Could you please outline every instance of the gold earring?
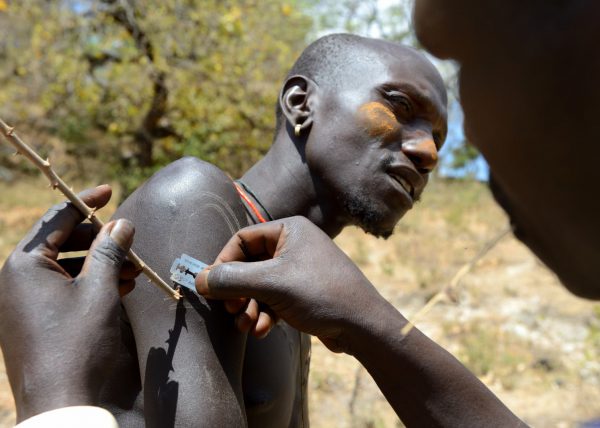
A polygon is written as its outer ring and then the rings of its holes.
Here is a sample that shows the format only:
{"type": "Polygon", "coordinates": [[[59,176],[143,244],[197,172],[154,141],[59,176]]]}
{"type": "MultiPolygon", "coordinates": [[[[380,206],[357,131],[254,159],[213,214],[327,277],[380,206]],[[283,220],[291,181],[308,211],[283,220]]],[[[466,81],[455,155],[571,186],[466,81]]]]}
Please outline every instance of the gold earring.
{"type": "Polygon", "coordinates": [[[301,124],[296,124],[294,130],[294,132],[296,137],[300,137],[301,133],[301,124]]]}

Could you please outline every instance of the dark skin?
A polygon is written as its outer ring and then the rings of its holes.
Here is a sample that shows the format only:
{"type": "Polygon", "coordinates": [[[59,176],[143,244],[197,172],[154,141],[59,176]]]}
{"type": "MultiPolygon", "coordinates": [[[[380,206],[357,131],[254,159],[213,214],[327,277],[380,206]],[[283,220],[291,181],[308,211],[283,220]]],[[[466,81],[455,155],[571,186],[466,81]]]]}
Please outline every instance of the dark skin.
{"type": "Polygon", "coordinates": [[[492,189],[499,203],[505,208],[516,228],[515,234],[556,274],[571,292],[585,298],[600,299],[600,285],[597,266],[600,259],[600,204],[597,200],[596,183],[600,182],[600,170],[596,164],[600,156],[600,88],[597,77],[600,72],[600,56],[596,55],[600,35],[597,23],[600,18],[600,3],[591,1],[527,2],[495,0],[482,2],[474,0],[420,0],[416,2],[414,23],[420,42],[436,56],[455,59],[460,63],[460,96],[465,115],[465,129],[469,140],[481,150],[491,167],[493,182],[492,189]]]}
{"type": "MultiPolygon", "coordinates": [[[[396,340],[399,329],[405,322],[402,316],[389,307],[348,261],[308,224],[292,220],[289,227],[310,235],[319,245],[321,257],[316,259],[301,248],[307,248],[304,240],[299,244],[276,227],[274,231],[256,230],[250,235],[244,232],[247,245],[255,240],[258,244],[250,254],[264,254],[276,256],[269,268],[290,276],[290,283],[273,284],[271,276],[268,282],[258,268],[245,271],[239,282],[233,283],[220,275],[224,269],[240,274],[237,266],[225,265],[210,270],[209,287],[202,283],[207,277],[202,276],[198,285],[201,292],[226,298],[243,295],[256,297],[271,304],[277,313],[296,327],[313,333],[328,341],[337,337],[337,347],[353,353],[365,363],[375,378],[382,378],[381,373],[391,369],[389,352],[397,352],[400,360],[406,362],[408,376],[414,376],[417,387],[421,380],[411,370],[417,369],[424,373],[426,386],[433,386],[428,407],[453,415],[449,420],[456,426],[488,426],[485,415],[473,415],[469,421],[456,422],[454,406],[464,406],[463,397],[470,398],[495,414],[510,425],[510,418],[500,404],[498,408],[477,382],[468,379],[463,370],[455,367],[455,360],[429,343],[415,329],[407,338],[396,340]],[[304,270],[300,273],[284,252],[275,254],[278,242],[297,257],[313,262],[327,262],[341,265],[343,279],[354,292],[346,299],[322,299],[319,294],[306,293],[308,279],[299,275],[311,275],[315,270],[304,270]],[[450,373],[458,374],[460,388],[447,386],[456,382],[448,377],[448,372],[440,372],[436,365],[427,370],[429,353],[421,352],[421,345],[430,350],[434,360],[439,357],[441,367],[451,367],[450,373]],[[350,316],[344,302],[354,302],[356,294],[371,302],[376,310],[365,310],[358,319],[353,305],[350,316]],[[383,351],[385,359],[372,359],[383,351]],[[444,380],[441,385],[435,385],[437,377],[444,380]],[[246,281],[250,272],[255,281],[246,281]],[[353,333],[361,340],[354,344],[353,333]],[[371,313],[378,313],[377,319],[371,319],[371,313]],[[407,346],[416,342],[419,349],[407,346]],[[314,317],[319,320],[318,324],[309,321],[314,317]],[[288,310],[281,302],[289,304],[288,310]],[[442,393],[435,393],[438,386],[442,393]]],[[[474,132],[478,146],[485,152],[498,179],[503,184],[500,198],[515,218],[515,207],[527,208],[532,200],[526,195],[541,185],[548,198],[533,199],[533,207],[544,223],[553,220],[552,226],[544,232],[565,244],[565,234],[583,229],[587,236],[576,233],[581,245],[570,246],[571,251],[563,251],[563,257],[571,263],[544,260],[552,267],[556,268],[572,290],[580,294],[593,297],[598,295],[598,285],[588,280],[595,277],[595,263],[583,264],[577,260],[598,260],[596,246],[587,243],[598,242],[597,204],[584,204],[580,199],[586,192],[586,186],[598,181],[588,179],[598,174],[598,169],[575,168],[562,178],[575,186],[547,186],[544,179],[552,183],[565,158],[564,145],[557,137],[561,134],[543,133],[536,121],[523,124],[503,110],[495,110],[511,138],[498,140],[493,135],[499,128],[496,123],[483,121],[474,132]],[[548,152],[542,160],[532,159],[526,168],[509,167],[501,153],[517,153],[525,147],[531,147],[534,155],[548,152]],[[584,210],[578,214],[591,219],[581,224],[573,223],[573,217],[559,215],[572,208],[584,210]],[[556,201],[569,200],[557,209],[556,201]],[[544,139],[528,138],[544,134],[544,139]]],[[[433,0],[417,0],[416,24],[422,42],[440,55],[464,58],[462,79],[475,85],[478,67],[473,60],[483,54],[498,61],[509,48],[501,44],[505,37],[488,38],[508,27],[504,23],[512,21],[499,13],[484,14],[483,2],[462,1],[444,2],[433,0]],[[484,52],[489,45],[502,49],[484,52]],[[489,25],[497,20],[503,25],[489,25]],[[469,68],[473,73],[464,75],[469,68]]],[[[534,57],[522,58],[524,66],[535,64],[543,67],[552,64],[544,79],[545,86],[552,88],[547,79],[557,82],[564,76],[573,77],[574,70],[589,70],[569,80],[569,88],[577,93],[584,89],[589,92],[598,70],[597,56],[592,55],[593,49],[572,49],[572,46],[583,46],[584,39],[576,43],[552,44],[536,26],[543,28],[547,15],[539,15],[544,5],[534,4],[535,10],[525,8],[523,2],[503,1],[484,4],[519,5],[519,13],[535,18],[529,23],[536,24],[521,29],[522,33],[543,39],[549,53],[545,60],[534,57]],[[560,53],[569,48],[569,58],[587,62],[585,67],[571,67],[572,62],[562,61],[560,53]],[[558,63],[549,59],[553,55],[559,59],[558,63]]],[[[476,91],[463,93],[463,97],[470,100],[473,110],[467,110],[467,121],[472,121],[497,104],[506,105],[519,98],[523,106],[553,92],[538,91],[535,86],[523,85],[523,91],[510,91],[511,98],[503,95],[513,84],[538,78],[534,73],[503,75],[493,73],[481,84],[480,89],[491,88],[480,97],[476,91]]],[[[590,96],[562,110],[565,116],[554,124],[578,139],[579,147],[593,159],[598,158],[595,134],[596,126],[584,120],[585,115],[575,113],[590,112],[590,117],[597,117],[599,96],[590,96]]],[[[575,36],[593,35],[597,30],[597,4],[589,1],[577,14],[559,13],[571,24],[558,33],[565,40],[573,41],[575,36]]],[[[324,296],[331,296],[328,286],[344,296],[345,291],[334,281],[323,282],[321,278],[332,278],[330,269],[313,283],[324,296]]],[[[238,236],[227,245],[220,258],[247,260],[247,254],[240,254],[238,236]]],[[[533,237],[531,241],[523,237],[538,254],[551,253],[561,247],[533,237]]],[[[525,222],[520,222],[520,234],[535,230],[525,222]]],[[[406,379],[402,377],[397,384],[401,394],[406,394],[405,385],[406,379]]],[[[525,117],[542,117],[544,109],[536,104],[536,113],[525,117]]],[[[393,384],[386,394],[393,403],[395,391],[393,384]]],[[[552,113],[561,108],[551,102],[546,104],[552,113]]],[[[522,43],[511,46],[509,50],[524,48],[522,43]]],[[[396,403],[395,407],[401,415],[403,406],[396,403]]],[[[35,333],[35,329],[25,330],[25,334],[35,333]]],[[[14,280],[11,274],[8,283],[14,280]]],[[[416,407],[423,409],[421,402],[416,407]]],[[[576,6],[583,3],[571,2],[576,6]]]]}
{"type": "MultiPolygon", "coordinates": [[[[242,177],[274,219],[302,214],[332,238],[348,225],[361,223],[346,210],[336,194],[350,190],[371,196],[370,202],[379,214],[376,233],[387,234],[423,191],[428,174],[437,162],[437,151],[446,135],[446,93],[440,76],[427,60],[413,50],[378,41],[366,40],[366,47],[377,54],[377,61],[348,63],[348,71],[342,86],[334,89],[303,76],[291,76],[284,85],[279,99],[285,120],[268,154],[242,177]],[[299,123],[301,136],[294,136],[294,127],[299,123]]],[[[138,425],[144,420],[147,426],[241,426],[307,426],[306,385],[309,339],[285,323],[277,323],[266,339],[258,340],[273,326],[273,317],[251,300],[235,320],[220,303],[189,295],[181,309],[151,287],[139,287],[123,301],[135,340],[135,349],[121,355],[121,374],[139,372],[144,388],[132,377],[124,387],[123,376],[116,377],[104,396],[106,406],[117,415],[121,426],[138,425]],[[248,338],[240,330],[252,333],[248,338]]],[[[162,170],[124,203],[115,216],[128,218],[138,225],[134,249],[166,279],[171,262],[183,252],[211,264],[231,236],[239,229],[255,221],[247,215],[230,179],[209,164],[186,158],[162,170]]],[[[229,302],[230,312],[239,310],[239,304],[229,302]]]]}
{"type": "Polygon", "coordinates": [[[212,268],[197,277],[195,284],[200,294],[212,298],[227,299],[250,297],[262,302],[293,327],[316,336],[333,352],[345,352],[356,357],[372,376],[401,420],[408,426],[479,427],[508,427],[525,426],[471,373],[461,363],[415,328],[405,337],[399,333],[408,321],[390,304],[384,299],[348,257],[321,231],[303,217],[296,217],[249,227],[237,233],[222,250],[212,268]],[[240,263],[254,260],[265,260],[260,262],[240,263]]]}
{"type": "MultiPolygon", "coordinates": [[[[125,220],[109,223],[102,228],[97,237],[88,224],[80,224],[85,218],[70,204],[61,204],[50,209],[17,246],[0,271],[1,294],[0,299],[0,341],[16,406],[18,422],[42,412],[66,406],[98,404],[102,379],[110,373],[113,367],[112,361],[119,348],[119,295],[131,290],[137,271],[123,261],[133,238],[133,225],[125,220]],[[85,260],[57,259],[61,252],[88,250],[85,260]]],[[[82,193],[81,198],[90,206],[100,208],[108,202],[111,192],[109,186],[101,186],[82,193]]]]}
{"type": "MultiPolygon", "coordinates": [[[[459,0],[455,1],[416,0],[415,23],[420,41],[436,55],[460,61],[461,101],[464,107],[468,137],[482,150],[491,167],[493,192],[516,226],[516,234],[558,275],[569,290],[582,297],[600,299],[600,283],[597,279],[600,205],[591,196],[600,177],[598,168],[586,164],[585,159],[600,159],[598,116],[600,112],[600,94],[596,77],[600,69],[597,52],[599,4],[595,2],[536,2],[459,0]],[[557,94],[569,93],[557,103],[557,94]]],[[[384,304],[360,274],[343,263],[344,256],[325,241],[322,251],[297,240],[295,236],[316,233],[306,223],[291,219],[278,228],[273,226],[245,230],[234,237],[219,256],[219,261],[248,260],[248,255],[257,253],[273,256],[271,261],[243,266],[244,277],[239,276],[240,265],[228,264],[216,267],[197,279],[197,288],[203,295],[224,298],[247,296],[268,302],[278,315],[297,327],[316,334],[327,344],[335,342],[334,348],[353,354],[367,367],[405,424],[455,426],[509,426],[521,423],[455,360],[414,330],[405,338],[399,337],[399,330],[406,322],[400,313],[384,304]],[[309,275],[319,271],[320,263],[329,283],[319,282],[318,299],[308,293],[303,285],[309,275]],[[407,381],[416,374],[413,382],[423,387],[417,401],[406,407],[416,390],[406,390],[407,381]],[[346,308],[345,301],[362,301],[365,311],[346,308]],[[297,273],[298,258],[312,264],[310,270],[297,273]],[[336,285],[343,282],[352,292],[338,300],[347,290],[336,285]],[[391,360],[395,362],[394,366],[380,362],[391,360]],[[241,240],[246,251],[240,251],[241,240]]]]}
{"type": "MultiPolygon", "coordinates": [[[[126,336],[128,355],[121,355],[122,365],[103,395],[105,406],[115,414],[121,426],[195,426],[199,424],[209,426],[243,426],[245,419],[241,390],[242,357],[246,339],[244,335],[238,332],[231,318],[227,316],[221,304],[208,303],[189,291],[179,303],[167,298],[153,287],[139,286],[123,300],[130,325],[123,326],[125,330],[132,330],[136,337],[126,336]],[[148,411],[122,412],[140,406],[148,411]],[[204,396],[200,385],[209,387],[204,396]],[[140,393],[140,379],[145,389],[140,393]]],[[[139,223],[133,248],[160,275],[168,281],[170,276],[169,269],[173,260],[185,252],[200,260],[212,260],[234,232],[246,224],[244,209],[229,178],[215,167],[192,158],[187,158],[176,162],[160,171],[124,202],[115,215],[139,223]]]]}

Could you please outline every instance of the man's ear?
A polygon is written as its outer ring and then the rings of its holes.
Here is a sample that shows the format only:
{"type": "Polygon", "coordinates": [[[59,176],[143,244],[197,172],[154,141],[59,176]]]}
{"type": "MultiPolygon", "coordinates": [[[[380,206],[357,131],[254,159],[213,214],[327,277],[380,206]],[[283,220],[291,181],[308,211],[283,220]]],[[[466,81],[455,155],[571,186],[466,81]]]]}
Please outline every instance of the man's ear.
{"type": "Polygon", "coordinates": [[[290,128],[294,130],[296,136],[309,129],[312,124],[313,109],[316,85],[311,79],[301,75],[295,75],[288,78],[284,84],[281,92],[279,101],[282,111],[286,118],[290,128]]]}

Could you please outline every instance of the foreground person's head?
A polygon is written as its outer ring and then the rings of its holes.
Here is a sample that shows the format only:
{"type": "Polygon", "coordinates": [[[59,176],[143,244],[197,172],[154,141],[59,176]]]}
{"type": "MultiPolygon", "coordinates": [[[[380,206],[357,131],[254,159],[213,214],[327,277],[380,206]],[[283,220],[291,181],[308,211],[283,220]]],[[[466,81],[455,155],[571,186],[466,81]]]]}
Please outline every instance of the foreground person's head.
{"type": "Polygon", "coordinates": [[[600,259],[600,207],[597,186],[599,180],[600,140],[600,55],[598,50],[600,2],[526,2],[514,0],[454,0],[417,0],[415,4],[415,27],[422,44],[436,55],[457,60],[460,64],[460,96],[465,115],[465,127],[468,139],[480,149],[488,162],[494,178],[493,189],[497,199],[510,216],[517,236],[555,272],[571,292],[583,297],[600,299],[599,263],[600,259]]]}
{"type": "Polygon", "coordinates": [[[414,49],[394,43],[345,34],[336,34],[319,39],[307,48],[294,65],[281,91],[278,108],[278,128],[276,139],[289,138],[294,142],[310,172],[323,214],[342,226],[354,224],[375,235],[386,237],[391,234],[396,223],[417,201],[427,182],[428,175],[437,163],[439,149],[445,140],[447,129],[446,106],[447,101],[445,88],[439,73],[425,57],[414,49]]]}

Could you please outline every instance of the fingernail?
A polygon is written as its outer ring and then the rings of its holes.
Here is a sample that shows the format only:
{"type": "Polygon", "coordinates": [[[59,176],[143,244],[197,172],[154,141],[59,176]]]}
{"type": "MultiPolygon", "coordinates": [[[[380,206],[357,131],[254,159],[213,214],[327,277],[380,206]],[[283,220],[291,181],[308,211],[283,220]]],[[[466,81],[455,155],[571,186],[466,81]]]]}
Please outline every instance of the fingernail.
{"type": "Polygon", "coordinates": [[[114,225],[110,233],[110,236],[122,249],[127,250],[130,248],[133,240],[134,231],[134,227],[132,222],[126,219],[118,219],[114,225]]]}
{"type": "Polygon", "coordinates": [[[266,331],[260,334],[254,335],[258,338],[256,339],[263,339],[268,336],[268,335],[271,331],[272,327],[269,327],[266,331]]]}
{"type": "Polygon", "coordinates": [[[203,294],[209,293],[208,292],[208,278],[209,272],[212,267],[213,266],[208,266],[200,272],[196,277],[195,282],[196,289],[198,293],[203,294]]]}

